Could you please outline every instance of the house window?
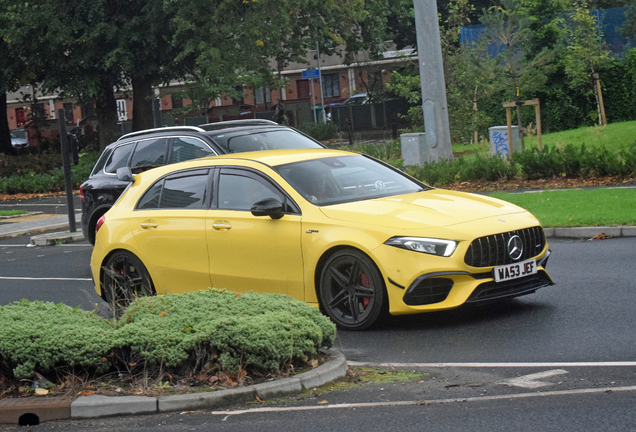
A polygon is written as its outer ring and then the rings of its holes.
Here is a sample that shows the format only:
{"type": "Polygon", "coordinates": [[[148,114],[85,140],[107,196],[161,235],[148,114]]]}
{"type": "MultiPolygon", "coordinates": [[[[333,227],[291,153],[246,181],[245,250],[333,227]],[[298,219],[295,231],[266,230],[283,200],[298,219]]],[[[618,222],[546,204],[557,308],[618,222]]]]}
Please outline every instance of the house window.
{"type": "Polygon", "coordinates": [[[38,103],[34,105],[34,114],[38,116],[38,118],[42,119],[46,118],[46,114],[45,107],[43,103],[38,103]]]}
{"type": "Polygon", "coordinates": [[[324,96],[327,98],[336,97],[340,97],[339,82],[339,76],[336,72],[336,74],[327,74],[322,76],[324,96]]]}
{"type": "Polygon", "coordinates": [[[74,122],[73,109],[73,104],[71,103],[64,103],[63,106],[65,112],[66,122],[66,123],[71,124],[75,123],[74,122]]]}
{"type": "Polygon", "coordinates": [[[271,104],[271,92],[269,88],[267,87],[260,87],[255,90],[255,104],[258,105],[271,104]]]}
{"type": "Polygon", "coordinates": [[[126,100],[124,99],[120,99],[116,101],[117,105],[117,109],[118,121],[126,121],[128,117],[127,112],[126,104],[126,100]]]}
{"type": "Polygon", "coordinates": [[[170,97],[171,95],[172,108],[174,109],[178,109],[183,108],[183,99],[177,95],[171,94],[170,97]]]}
{"type": "Polygon", "coordinates": [[[15,112],[17,127],[23,127],[26,123],[26,117],[24,108],[20,107],[19,108],[15,108],[15,112]]]}
{"type": "Polygon", "coordinates": [[[82,118],[94,117],[95,115],[95,109],[93,104],[89,102],[89,103],[84,104],[81,108],[81,112],[82,118]]]}

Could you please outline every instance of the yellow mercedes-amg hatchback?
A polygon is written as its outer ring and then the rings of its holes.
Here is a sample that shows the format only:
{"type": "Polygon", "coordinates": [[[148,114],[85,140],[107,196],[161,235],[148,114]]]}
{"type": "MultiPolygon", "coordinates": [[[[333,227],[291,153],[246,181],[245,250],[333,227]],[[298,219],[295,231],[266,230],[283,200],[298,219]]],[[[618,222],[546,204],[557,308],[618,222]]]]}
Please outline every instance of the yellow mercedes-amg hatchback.
{"type": "Polygon", "coordinates": [[[109,303],[123,307],[136,296],[186,292],[214,287],[240,292],[250,291],[286,294],[321,307],[341,329],[364,330],[386,314],[398,315],[450,309],[466,304],[524,295],[553,283],[545,269],[550,252],[542,227],[532,214],[510,203],[478,195],[432,188],[377,160],[349,152],[322,149],[265,151],[212,157],[156,168],[133,177],[125,167],[117,175],[132,183],[98,224],[91,265],[97,291],[109,303]]]}

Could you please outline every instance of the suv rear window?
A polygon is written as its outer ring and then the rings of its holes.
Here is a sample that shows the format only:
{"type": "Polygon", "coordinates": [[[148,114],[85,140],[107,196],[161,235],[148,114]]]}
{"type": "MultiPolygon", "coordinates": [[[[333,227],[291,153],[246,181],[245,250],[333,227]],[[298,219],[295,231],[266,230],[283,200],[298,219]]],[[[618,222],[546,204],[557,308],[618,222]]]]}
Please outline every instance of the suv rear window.
{"type": "Polygon", "coordinates": [[[229,153],[266,150],[289,149],[314,148],[323,148],[323,146],[299,133],[290,130],[282,129],[251,133],[232,133],[217,135],[214,138],[216,143],[229,153]]]}
{"type": "Polygon", "coordinates": [[[108,173],[115,173],[117,169],[126,166],[131,152],[132,152],[133,146],[134,143],[122,145],[114,149],[106,165],[105,170],[108,173]]]}
{"type": "Polygon", "coordinates": [[[156,139],[151,139],[139,141],[132,157],[130,167],[132,168],[144,166],[158,166],[166,164],[166,157],[168,146],[168,139],[164,138],[158,138],[156,139]]]}

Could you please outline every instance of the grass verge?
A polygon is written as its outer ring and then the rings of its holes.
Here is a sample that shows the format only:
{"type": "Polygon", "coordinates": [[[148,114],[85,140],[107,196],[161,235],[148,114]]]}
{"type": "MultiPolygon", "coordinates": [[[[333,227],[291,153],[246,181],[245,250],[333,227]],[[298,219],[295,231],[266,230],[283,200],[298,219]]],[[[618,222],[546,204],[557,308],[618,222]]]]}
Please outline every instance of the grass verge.
{"type": "Polygon", "coordinates": [[[623,225],[636,225],[636,188],[621,188],[616,189],[562,190],[556,190],[532,193],[514,194],[503,192],[497,192],[489,195],[497,198],[513,203],[530,211],[538,218],[544,227],[612,226],[623,225]]]}
{"type": "Polygon", "coordinates": [[[27,213],[25,211],[17,210],[0,210],[0,216],[13,216],[25,214],[27,213]]]}

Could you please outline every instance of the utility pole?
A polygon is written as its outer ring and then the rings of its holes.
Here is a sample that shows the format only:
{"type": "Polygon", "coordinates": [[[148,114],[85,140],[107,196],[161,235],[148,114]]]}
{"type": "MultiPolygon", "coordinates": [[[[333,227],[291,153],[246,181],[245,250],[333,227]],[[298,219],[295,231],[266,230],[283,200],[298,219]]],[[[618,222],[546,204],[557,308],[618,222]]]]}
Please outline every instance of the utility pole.
{"type": "Polygon", "coordinates": [[[414,0],[414,8],[417,39],[417,48],[419,63],[426,141],[428,148],[429,162],[436,162],[441,159],[454,160],[451,145],[450,130],[444,76],[439,28],[437,5],[435,0],[414,0]]]}
{"type": "Polygon", "coordinates": [[[320,96],[322,111],[322,122],[326,124],[326,119],[324,103],[323,79],[321,74],[320,57],[319,44],[317,39],[316,42],[316,50],[317,64],[317,68],[319,72],[319,80],[320,96]]]}

